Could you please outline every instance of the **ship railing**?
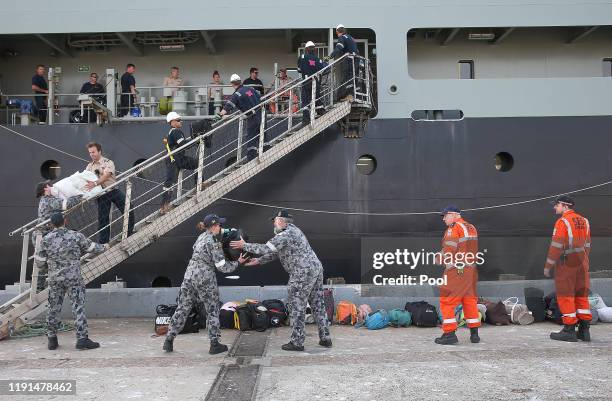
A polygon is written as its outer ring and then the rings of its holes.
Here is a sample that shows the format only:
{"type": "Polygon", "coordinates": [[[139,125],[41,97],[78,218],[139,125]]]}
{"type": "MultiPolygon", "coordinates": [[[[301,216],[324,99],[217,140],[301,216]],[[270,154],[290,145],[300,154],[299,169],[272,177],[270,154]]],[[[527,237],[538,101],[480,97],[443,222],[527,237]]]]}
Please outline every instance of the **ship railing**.
{"type": "MultiPolygon", "coordinates": [[[[121,121],[162,121],[166,118],[163,109],[170,110],[162,104],[178,104],[174,111],[178,112],[188,120],[195,120],[205,118],[211,118],[222,108],[232,89],[231,85],[210,83],[201,85],[165,86],[144,86],[136,88],[138,92],[134,97],[129,93],[118,93],[115,98],[116,110],[126,113],[123,117],[109,116],[109,119],[115,119],[121,121]],[[121,96],[126,96],[129,105],[124,111],[121,107],[121,96]],[[216,97],[217,88],[225,94],[216,97]],[[138,111],[137,115],[132,117],[132,111],[135,107],[138,111]],[[174,96],[179,92],[184,92],[185,96],[174,96]],[[211,91],[215,92],[215,96],[210,97],[211,91]]],[[[8,94],[0,93],[0,104],[5,104],[4,123],[12,125],[22,125],[20,107],[11,107],[8,100],[16,100],[46,98],[45,106],[39,109],[47,113],[46,124],[52,125],[59,124],[85,124],[97,122],[90,107],[82,110],[78,100],[82,93],[66,93],[40,94],[26,93],[8,94]],[[53,109],[53,117],[48,114],[53,109]]],[[[108,100],[108,93],[88,93],[106,106],[108,100]]],[[[262,99],[270,97],[274,91],[274,86],[263,86],[265,93],[262,99]]],[[[34,112],[27,117],[34,123],[38,118],[38,114],[34,112]]],[[[36,100],[32,103],[36,108],[36,100]]]]}
{"type": "MultiPolygon", "coordinates": [[[[301,119],[308,117],[312,128],[318,113],[324,114],[339,102],[350,98],[353,107],[367,107],[372,103],[369,94],[369,61],[361,57],[347,54],[334,61],[312,76],[282,88],[270,94],[257,106],[245,112],[235,112],[214,125],[200,122],[192,125],[192,138],[171,153],[163,151],[117,175],[115,182],[102,190],[98,195],[83,200],[65,212],[67,227],[80,232],[92,240],[107,241],[113,246],[129,237],[133,222],[136,231],[159,216],[164,196],[174,207],[195,196],[199,197],[206,193],[206,186],[219,181],[246,162],[249,148],[260,158],[281,139],[309,124],[301,119]],[[167,184],[173,195],[168,199],[169,192],[164,188],[168,167],[179,154],[192,159],[195,168],[191,170],[179,170],[175,181],[169,180],[167,184]],[[269,108],[289,93],[289,106],[286,115],[271,115],[269,108]],[[256,135],[251,138],[246,137],[248,127],[258,116],[260,120],[256,135]],[[124,214],[116,207],[111,211],[111,203],[116,200],[124,209],[124,214]],[[302,97],[308,91],[310,102],[302,101],[302,97]],[[99,216],[109,216],[106,221],[99,216]],[[359,73],[360,68],[366,69],[363,73],[359,73]]],[[[37,263],[33,255],[38,253],[42,237],[41,232],[48,228],[49,220],[42,221],[34,220],[10,233],[12,235],[21,234],[23,238],[20,280],[20,287],[25,288],[26,271],[30,262],[37,263]],[[30,243],[34,245],[33,254],[30,243]]],[[[39,279],[37,267],[33,268],[31,290],[34,297],[39,279]]],[[[85,254],[84,261],[90,256],[85,254]]]]}

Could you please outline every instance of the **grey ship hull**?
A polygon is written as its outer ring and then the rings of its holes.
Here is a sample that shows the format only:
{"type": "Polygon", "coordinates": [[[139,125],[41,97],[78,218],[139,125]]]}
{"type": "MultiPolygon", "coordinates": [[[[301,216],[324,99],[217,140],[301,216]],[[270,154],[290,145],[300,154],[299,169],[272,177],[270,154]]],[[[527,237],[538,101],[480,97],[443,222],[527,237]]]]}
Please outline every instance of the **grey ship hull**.
{"type": "MultiPolygon", "coordinates": [[[[466,209],[532,199],[598,184],[612,175],[609,129],[612,117],[541,117],[537,118],[467,118],[461,121],[416,122],[410,119],[377,119],[370,121],[365,137],[357,140],[344,138],[335,126],[230,194],[229,198],[307,209],[361,212],[419,212],[436,210],[448,203],[456,203],[466,209]],[[377,160],[377,170],[369,176],[359,174],[354,163],[363,154],[373,155],[377,160]],[[514,156],[514,167],[505,174],[494,169],[494,155],[502,150],[514,156]]],[[[437,215],[390,216],[381,217],[295,212],[296,224],[304,230],[324,265],[326,277],[342,276],[350,283],[361,282],[361,241],[371,237],[431,237],[431,247],[436,247],[445,227],[437,215]]],[[[480,278],[496,280],[499,273],[515,273],[531,278],[540,278],[555,217],[548,202],[541,201],[514,206],[465,213],[465,217],[479,228],[481,244],[489,249],[489,258],[480,278]]],[[[15,135],[5,134],[0,152],[0,178],[4,184],[0,199],[4,217],[0,224],[0,231],[5,233],[0,243],[0,285],[18,281],[22,239],[5,234],[36,216],[34,183],[40,180],[39,165],[50,158],[61,163],[64,176],[83,169],[84,163],[15,135]]],[[[166,132],[166,124],[147,123],[98,127],[81,125],[18,127],[22,134],[87,159],[85,144],[92,140],[101,141],[107,155],[122,169],[161,150],[161,139],[166,132]]],[[[95,281],[94,286],[120,276],[132,287],[148,287],[156,277],[168,277],[173,285],[179,285],[197,235],[194,224],[203,216],[195,216],[160,240],[95,281]]],[[[606,186],[576,194],[577,209],[590,219],[594,238],[591,262],[592,270],[607,267],[612,255],[608,237],[612,236],[612,214],[608,212],[612,198],[612,188],[606,186]]],[[[221,200],[208,210],[227,217],[230,225],[244,228],[254,241],[265,242],[273,233],[268,218],[274,210],[221,200]]],[[[265,285],[285,283],[287,276],[278,262],[259,268],[240,268],[238,282],[218,276],[220,285],[265,285]]]]}

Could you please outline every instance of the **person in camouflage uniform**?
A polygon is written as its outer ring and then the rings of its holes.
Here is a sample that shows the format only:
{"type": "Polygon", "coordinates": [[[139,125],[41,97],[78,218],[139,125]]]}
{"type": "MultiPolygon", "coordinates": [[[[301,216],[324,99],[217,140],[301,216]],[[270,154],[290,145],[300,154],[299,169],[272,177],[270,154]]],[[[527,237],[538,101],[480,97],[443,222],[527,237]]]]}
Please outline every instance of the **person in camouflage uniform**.
{"type": "MultiPolygon", "coordinates": [[[[53,213],[60,212],[71,208],[79,203],[82,199],[81,195],[74,196],[64,200],[58,197],[53,194],[53,187],[49,181],[45,181],[37,184],[36,191],[36,196],[39,200],[37,224],[40,224],[48,220],[53,213]]],[[[36,242],[42,240],[42,238],[52,230],[52,225],[48,223],[34,230],[32,237],[32,243],[36,248],[36,242]]],[[[37,284],[38,290],[44,289],[48,269],[46,263],[38,263],[38,279],[37,284]]]]}
{"type": "Polygon", "coordinates": [[[180,295],[177,308],[171,319],[168,332],[162,349],[167,352],[172,352],[174,338],[183,328],[192,307],[198,303],[203,303],[206,310],[208,332],[210,340],[209,354],[217,354],[228,350],[228,346],[218,343],[221,334],[219,316],[219,294],[215,269],[225,273],[233,272],[236,268],[246,260],[241,256],[238,261],[230,261],[225,258],[220,240],[221,226],[226,220],[212,214],[205,217],[203,224],[206,230],[199,236],[193,246],[193,254],[188,264],[180,290],[180,295]]]}
{"type": "Polygon", "coordinates": [[[64,227],[65,222],[64,217],[61,213],[56,213],[51,216],[51,222],[55,229],[43,238],[39,252],[35,258],[41,262],[46,262],[49,268],[49,294],[48,301],[49,305],[47,323],[48,349],[53,350],[58,347],[57,332],[60,322],[60,314],[65,294],[67,293],[71,301],[73,314],[75,321],[77,342],[76,349],[90,349],[99,347],[99,343],[94,342],[89,339],[87,321],[84,311],[85,297],[85,286],[81,275],[80,257],[86,253],[98,253],[106,250],[105,246],[93,242],[80,233],[68,229],[64,227]]]}
{"type": "Polygon", "coordinates": [[[309,302],[317,325],[320,340],[319,345],[326,347],[332,346],[329,329],[329,324],[325,308],[323,294],[323,267],[302,231],[292,223],[292,216],[285,210],[279,212],[273,219],[275,236],[265,244],[247,243],[243,240],[231,242],[229,246],[262,256],[251,260],[245,265],[250,266],[267,263],[277,258],[289,275],[288,290],[288,301],[293,329],[290,342],[282,346],[282,350],[293,351],[303,351],[305,338],[305,319],[307,303],[309,302]]]}

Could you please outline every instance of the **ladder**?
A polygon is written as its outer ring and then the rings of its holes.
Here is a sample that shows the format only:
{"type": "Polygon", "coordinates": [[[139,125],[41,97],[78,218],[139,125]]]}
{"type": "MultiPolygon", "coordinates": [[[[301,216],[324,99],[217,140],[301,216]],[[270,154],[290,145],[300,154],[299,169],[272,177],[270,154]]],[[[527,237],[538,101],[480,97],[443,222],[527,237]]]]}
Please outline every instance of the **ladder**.
{"type": "MultiPolygon", "coordinates": [[[[85,284],[89,283],[149,245],[165,234],[336,123],[340,122],[356,110],[362,114],[371,109],[370,82],[359,82],[360,77],[370,77],[370,74],[347,74],[346,64],[355,64],[356,59],[369,70],[368,60],[355,55],[346,54],[313,75],[265,96],[259,105],[244,113],[236,113],[222,121],[209,131],[192,139],[173,152],[190,151],[197,153],[198,169],[186,177],[182,169],[175,186],[176,192],[172,208],[163,214],[158,210],[159,198],[165,193],[156,177],[163,177],[168,154],[160,153],[117,176],[117,182],[105,189],[103,193],[119,188],[126,190],[125,214],[111,218],[110,228],[118,225],[120,232],[111,240],[109,249],[97,255],[86,255],[82,257],[81,271],[85,284]],[[252,113],[261,113],[257,157],[249,161],[244,150],[249,144],[245,139],[247,120],[252,113]],[[310,103],[302,105],[295,111],[294,99],[305,89],[311,90],[310,103]],[[353,94],[342,100],[337,99],[336,92],[352,80],[353,94]],[[268,105],[289,102],[283,114],[267,115],[268,105]],[[135,232],[128,237],[129,210],[137,214],[135,232]],[[208,155],[206,150],[211,141],[219,145],[216,151],[208,155]],[[310,121],[295,125],[305,111],[310,117],[310,121]],[[231,164],[224,160],[231,156],[231,164]],[[318,84],[320,97],[316,98],[318,84]]],[[[38,265],[29,251],[30,237],[41,224],[35,220],[14,231],[23,235],[23,246],[20,281],[21,289],[25,287],[26,268],[32,263],[32,284],[29,290],[23,291],[0,307],[0,339],[7,337],[12,331],[32,321],[47,309],[48,289],[37,291],[38,265]]],[[[95,197],[87,200],[65,212],[69,228],[77,230],[95,240],[97,219],[95,197]]]]}

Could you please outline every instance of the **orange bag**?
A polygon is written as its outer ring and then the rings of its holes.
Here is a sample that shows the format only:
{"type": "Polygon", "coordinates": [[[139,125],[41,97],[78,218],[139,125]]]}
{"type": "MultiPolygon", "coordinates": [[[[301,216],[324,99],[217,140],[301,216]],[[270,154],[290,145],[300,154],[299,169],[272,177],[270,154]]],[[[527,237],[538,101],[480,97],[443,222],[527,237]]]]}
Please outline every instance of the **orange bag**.
{"type": "Polygon", "coordinates": [[[357,310],[356,305],[348,301],[342,301],[339,302],[336,308],[336,319],[339,324],[350,325],[354,325],[357,321],[357,310]]]}

